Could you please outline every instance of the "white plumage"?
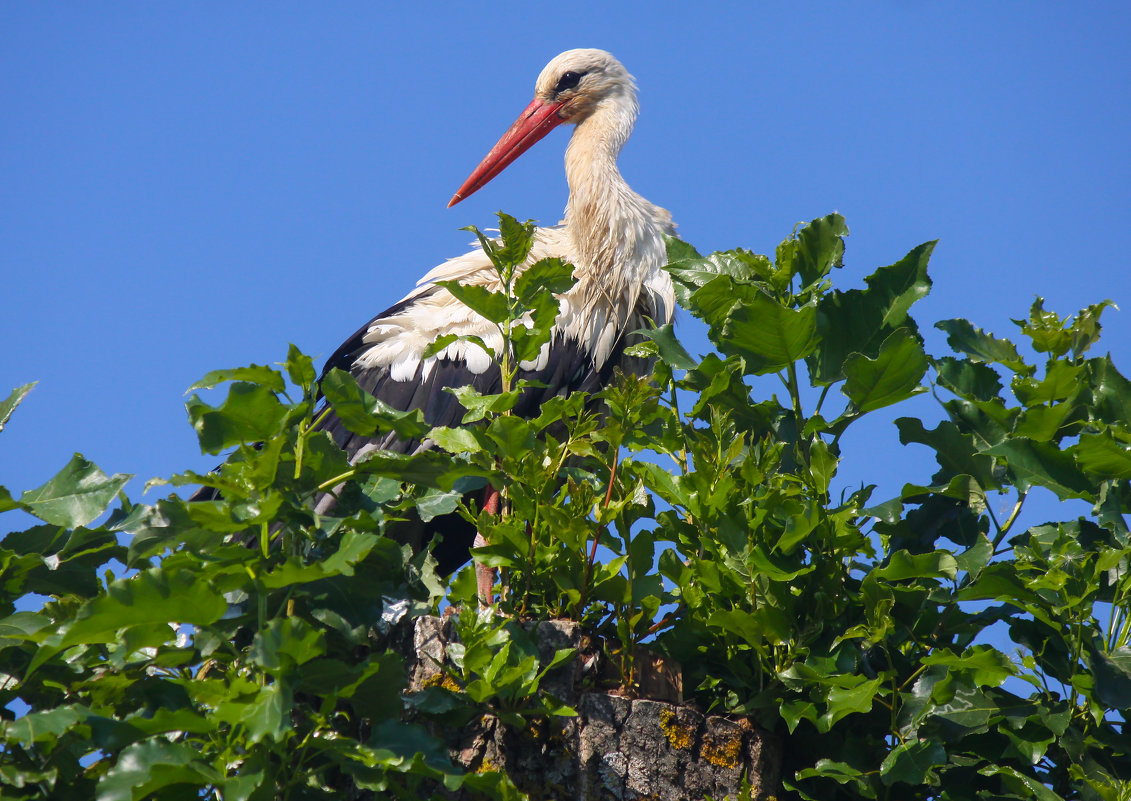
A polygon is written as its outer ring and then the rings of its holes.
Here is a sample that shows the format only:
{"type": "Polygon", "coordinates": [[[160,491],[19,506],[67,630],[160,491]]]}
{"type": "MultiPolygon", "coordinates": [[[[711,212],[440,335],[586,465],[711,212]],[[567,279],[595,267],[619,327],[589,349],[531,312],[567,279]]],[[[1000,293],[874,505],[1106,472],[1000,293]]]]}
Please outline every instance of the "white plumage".
{"type": "MultiPolygon", "coordinates": [[[[558,257],[574,265],[575,286],[560,296],[560,310],[551,341],[534,360],[520,365],[524,375],[549,385],[547,389],[528,394],[528,403],[517,411],[532,414],[546,397],[580,390],[597,391],[608,381],[616,365],[636,373],[648,366],[623,356],[633,330],[670,321],[675,308],[671,279],[661,268],[666,262],[665,234],[674,230],[669,213],[635,193],[622,178],[615,161],[633,128],[639,110],[633,78],[613,56],[601,50],[581,49],[564,52],[545,66],[536,83],[534,99],[452,199],[450,206],[480,188],[552,128],[567,122],[576,126],[566,151],[565,167],[570,193],[562,225],[538,229],[528,264],[545,257],[558,257]]],[[[499,390],[499,370],[479,347],[458,341],[426,360],[423,351],[442,334],[478,336],[498,352],[502,345],[497,328],[458,301],[436,281],[451,280],[498,289],[498,277],[486,254],[479,248],[434,268],[420,280],[416,289],[359,330],[327,362],[325,369],[349,369],[366,390],[398,409],[421,408],[432,425],[458,425],[464,411],[443,388],[468,383],[485,392],[499,390]]],[[[353,459],[381,446],[409,452],[420,445],[385,438],[378,442],[351,434],[331,415],[324,426],[353,459]]],[[[467,558],[465,541],[461,560],[440,567],[452,569],[467,558]]]]}

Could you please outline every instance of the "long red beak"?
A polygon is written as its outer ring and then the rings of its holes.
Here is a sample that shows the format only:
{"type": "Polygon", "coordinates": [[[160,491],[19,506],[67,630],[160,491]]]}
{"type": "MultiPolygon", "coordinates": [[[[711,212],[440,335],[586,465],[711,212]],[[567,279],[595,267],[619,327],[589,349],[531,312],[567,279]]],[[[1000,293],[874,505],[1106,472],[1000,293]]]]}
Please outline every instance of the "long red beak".
{"type": "Polygon", "coordinates": [[[479,190],[534,144],[545,136],[553,129],[565,121],[557,113],[563,104],[550,102],[535,98],[501,138],[459,189],[448,204],[449,208],[479,190]]]}

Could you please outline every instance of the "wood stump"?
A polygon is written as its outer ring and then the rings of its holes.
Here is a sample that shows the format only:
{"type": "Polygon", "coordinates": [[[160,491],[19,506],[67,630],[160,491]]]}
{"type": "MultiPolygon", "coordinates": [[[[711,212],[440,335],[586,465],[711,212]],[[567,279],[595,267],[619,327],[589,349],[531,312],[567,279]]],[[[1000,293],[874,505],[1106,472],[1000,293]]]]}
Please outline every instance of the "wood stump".
{"type": "MultiPolygon", "coordinates": [[[[591,801],[694,801],[708,797],[717,801],[769,801],[777,790],[781,758],[778,741],[746,720],[707,715],[690,705],[620,695],[584,689],[582,679],[588,665],[583,655],[551,672],[544,679],[541,687],[579,712],[577,718],[557,717],[535,721],[519,732],[487,713],[458,731],[436,731],[448,744],[453,760],[470,771],[502,770],[534,800],[591,801]]],[[[411,693],[439,680],[446,660],[446,645],[454,636],[454,625],[437,617],[418,618],[403,640],[411,693]]],[[[569,621],[547,621],[531,625],[543,659],[548,661],[558,648],[576,648],[583,654],[588,640],[577,624],[569,621]]]]}

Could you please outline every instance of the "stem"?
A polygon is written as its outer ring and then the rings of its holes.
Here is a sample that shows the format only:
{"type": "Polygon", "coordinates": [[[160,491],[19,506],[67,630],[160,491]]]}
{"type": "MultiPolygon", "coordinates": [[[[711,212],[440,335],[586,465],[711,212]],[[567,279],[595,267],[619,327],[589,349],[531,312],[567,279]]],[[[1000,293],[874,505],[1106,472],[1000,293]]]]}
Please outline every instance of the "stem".
{"type": "Polygon", "coordinates": [[[295,449],[295,467],[293,476],[296,481],[300,478],[304,457],[305,446],[307,430],[300,430],[295,449]]]}
{"type": "Polygon", "coordinates": [[[797,377],[796,364],[792,362],[787,366],[788,378],[787,386],[789,390],[799,432],[803,425],[804,416],[802,410],[797,377]]]}
{"type": "Polygon", "coordinates": [[[1003,525],[999,525],[990,505],[987,500],[986,507],[987,511],[997,530],[997,534],[992,543],[995,553],[999,545],[1015,522],[1021,510],[1023,504],[1027,496],[1027,492],[1020,492],[1017,500],[1009,516],[1003,525]]]}
{"type": "MultiPolygon", "coordinates": [[[[593,565],[595,561],[597,547],[599,543],[601,533],[604,529],[604,526],[599,526],[595,532],[592,546],[585,563],[582,580],[582,584],[576,606],[578,620],[580,619],[586,603],[593,565]]],[[[589,541],[587,533],[582,547],[586,546],[589,541]]]]}
{"type": "Polygon", "coordinates": [[[609,480],[606,495],[604,501],[604,508],[607,509],[611,501],[611,496],[613,491],[617,469],[619,461],[619,447],[616,452],[614,452],[613,462],[611,466],[609,480]]]}
{"type": "MultiPolygon", "coordinates": [[[[586,602],[591,577],[601,533],[607,526],[601,525],[596,530],[584,569],[582,584],[577,604],[578,618],[583,612],[586,602]]],[[[614,452],[613,462],[610,468],[609,482],[604,501],[603,508],[607,509],[610,503],[619,459],[619,447],[614,452]]],[[[588,545],[588,534],[584,543],[588,545]]]]}
{"type": "MultiPolygon", "coordinates": [[[[513,380],[511,369],[512,327],[512,320],[507,319],[500,330],[503,340],[503,349],[500,367],[502,389],[503,393],[507,393],[511,391],[513,380]]],[[[504,414],[510,414],[509,410],[504,414]]]]}
{"type": "Polygon", "coordinates": [[[320,484],[316,491],[320,492],[329,491],[342,482],[358,475],[358,471],[353,468],[320,484]]]}
{"type": "Polygon", "coordinates": [[[831,386],[831,383],[825,385],[818,399],[814,413],[815,414],[819,414],[831,386]]]}
{"type": "Polygon", "coordinates": [[[1027,493],[1021,492],[1015,505],[1004,525],[1000,530],[999,536],[1004,536],[1010,529],[1016,520],[1021,510],[1023,504],[1027,496],[1027,493]]]}
{"type": "MultiPolygon", "coordinates": [[[[688,459],[685,439],[681,437],[681,443],[676,460],[683,474],[688,473],[688,459]]],[[[677,423],[682,423],[681,419],[681,415],[678,402],[677,391],[674,380],[670,383],[671,393],[671,405],[676,417],[677,423]]]]}
{"type": "Polygon", "coordinates": [[[1123,616],[1123,622],[1119,629],[1113,649],[1126,644],[1131,637],[1131,616],[1127,616],[1125,612],[1122,612],[1123,616]]]}

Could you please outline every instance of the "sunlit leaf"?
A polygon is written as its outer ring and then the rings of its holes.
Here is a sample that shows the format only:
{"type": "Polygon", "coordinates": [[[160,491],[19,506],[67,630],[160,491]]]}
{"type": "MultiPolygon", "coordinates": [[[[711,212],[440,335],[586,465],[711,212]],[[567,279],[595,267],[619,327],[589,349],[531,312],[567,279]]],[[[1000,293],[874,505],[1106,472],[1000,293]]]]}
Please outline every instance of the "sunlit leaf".
{"type": "Polygon", "coordinates": [[[942,648],[928,655],[921,660],[922,665],[941,665],[949,669],[969,672],[972,680],[976,686],[998,686],[1007,678],[1015,674],[1016,670],[1010,658],[990,645],[976,645],[966,649],[961,655],[942,648]]]}
{"type": "Polygon", "coordinates": [[[264,386],[274,392],[283,392],[285,388],[285,383],[281,373],[269,366],[252,364],[248,366],[217,370],[207,373],[204,377],[187,388],[186,394],[195,390],[212,388],[221,383],[229,381],[250,383],[264,386]]]}
{"type": "Polygon", "coordinates": [[[927,358],[916,336],[902,327],[886,339],[875,359],[855,353],[844,362],[843,368],[846,380],[843,390],[860,411],[869,411],[893,404],[925,390],[919,385],[927,370],[927,358]]]}
{"type": "Polygon", "coordinates": [[[657,344],[660,359],[675,369],[687,370],[692,368],[696,365],[695,361],[675,336],[672,324],[668,323],[653,329],[644,329],[637,332],[657,344]]]}
{"type": "Polygon", "coordinates": [[[436,283],[448,291],[459,301],[492,323],[501,324],[507,319],[509,309],[506,297],[502,292],[497,292],[480,285],[468,285],[452,280],[436,281],[436,283]]]}
{"type": "Polygon", "coordinates": [[[844,251],[843,237],[848,235],[848,228],[843,217],[835,213],[814,220],[801,228],[797,233],[797,246],[794,259],[794,268],[801,277],[803,285],[809,285],[827,275],[833,267],[841,267],[844,251]]]}
{"type": "Polygon", "coordinates": [[[539,294],[545,292],[559,294],[568,291],[576,282],[573,272],[573,266],[559,258],[545,258],[524,269],[515,281],[514,292],[516,298],[521,304],[528,306],[534,303],[539,294]]]}
{"type": "Polygon", "coordinates": [[[1091,498],[1092,484],[1082,473],[1069,453],[1057,449],[1054,445],[1017,437],[988,449],[984,452],[1005,461],[1019,488],[1024,490],[1034,486],[1041,486],[1050,490],[1063,500],[1070,498],[1091,498]]]}
{"type": "Polygon", "coordinates": [[[1131,444],[1115,438],[1109,431],[1099,434],[1082,434],[1077,444],[1069,449],[1079,466],[1089,473],[1107,478],[1123,480],[1131,477],[1131,444]]]}
{"type": "Polygon", "coordinates": [[[25,491],[20,499],[21,506],[44,521],[57,525],[73,527],[86,525],[103,513],[110,502],[133,476],[124,474],[107,475],[93,463],[76,453],[64,468],[47,482],[36,489],[25,491]]]}
{"type": "Polygon", "coordinates": [[[269,439],[276,434],[287,413],[287,408],[279,401],[275,390],[266,385],[237,381],[229,387],[228,396],[220,407],[209,406],[194,394],[185,404],[191,423],[196,431],[202,452],[215,454],[227,448],[244,443],[253,443],[269,439]]]}
{"type": "Polygon", "coordinates": [[[2,431],[12,415],[15,409],[35,386],[37,382],[32,382],[15,388],[6,399],[0,402],[0,431],[2,431]]]}
{"type": "Polygon", "coordinates": [[[929,293],[931,282],[927,274],[927,265],[935,243],[930,241],[914,249],[898,262],[878,269],[866,278],[867,290],[854,289],[845,292],[834,290],[822,296],[817,305],[820,346],[808,360],[813,382],[819,386],[844,378],[843,365],[850,356],[857,353],[874,358],[885,340],[898,328],[906,328],[915,333],[917,327],[907,314],[910,306],[929,293]]]}
{"type": "Polygon", "coordinates": [[[335,367],[321,379],[321,390],[334,409],[335,413],[346,427],[352,432],[366,436],[372,436],[379,432],[394,432],[401,440],[412,440],[426,435],[429,429],[420,410],[399,411],[394,409],[365,391],[351,374],[335,367]]]}
{"type": "Polygon", "coordinates": [[[948,334],[948,343],[955,351],[963,353],[976,360],[988,363],[999,363],[1021,374],[1029,374],[1033,369],[1026,365],[1018,353],[1015,345],[1007,340],[997,338],[975,327],[966,319],[952,319],[938,322],[934,326],[948,334]]]}
{"type": "Polygon", "coordinates": [[[685,308],[695,308],[691,298],[694,293],[720,275],[726,275],[738,280],[747,281],[759,277],[768,277],[772,272],[772,266],[767,258],[744,250],[735,250],[726,252],[718,252],[705,257],[694,256],[672,263],[665,267],[673,279],[677,302],[685,308]]]}

